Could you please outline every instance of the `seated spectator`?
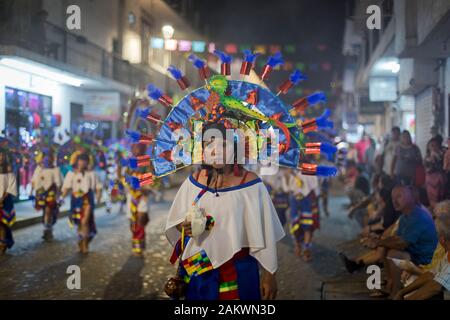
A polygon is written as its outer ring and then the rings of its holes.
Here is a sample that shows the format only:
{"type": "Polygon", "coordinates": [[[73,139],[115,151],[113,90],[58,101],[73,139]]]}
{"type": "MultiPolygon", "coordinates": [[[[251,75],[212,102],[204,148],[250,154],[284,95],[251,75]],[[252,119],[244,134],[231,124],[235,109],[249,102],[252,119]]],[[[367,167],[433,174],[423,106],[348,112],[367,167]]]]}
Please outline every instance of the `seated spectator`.
{"type": "Polygon", "coordinates": [[[393,207],[402,213],[398,221],[398,227],[394,234],[395,224],[385,231],[385,233],[379,241],[375,253],[371,256],[355,261],[348,259],[344,254],[340,254],[343,261],[349,272],[352,272],[368,264],[378,263],[383,261],[388,277],[388,284],[386,293],[390,293],[393,297],[400,290],[401,282],[401,271],[393,262],[390,258],[410,260],[415,264],[428,264],[431,260],[438,241],[434,224],[431,214],[422,206],[418,203],[416,193],[412,187],[399,185],[392,190],[393,207]]]}
{"type": "Polygon", "coordinates": [[[447,200],[438,204],[435,211],[436,217],[436,226],[439,240],[439,244],[438,248],[443,248],[443,254],[438,253],[438,249],[436,249],[431,265],[431,268],[426,269],[422,268],[418,268],[419,277],[413,282],[401,290],[396,294],[395,299],[416,300],[421,300],[435,298],[440,296],[444,290],[450,291],[450,201],[447,200]]]}

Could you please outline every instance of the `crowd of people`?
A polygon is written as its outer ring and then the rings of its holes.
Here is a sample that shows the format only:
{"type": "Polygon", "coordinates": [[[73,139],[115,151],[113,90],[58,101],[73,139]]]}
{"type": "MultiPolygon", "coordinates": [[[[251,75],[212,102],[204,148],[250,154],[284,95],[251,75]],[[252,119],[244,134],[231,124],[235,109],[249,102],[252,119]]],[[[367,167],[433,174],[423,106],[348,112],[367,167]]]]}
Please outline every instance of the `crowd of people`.
{"type": "MultiPolygon", "coordinates": [[[[94,144],[90,144],[87,139],[71,139],[66,146],[57,147],[53,144],[41,143],[29,160],[35,164],[31,180],[30,198],[33,202],[34,210],[42,212],[43,236],[44,241],[52,241],[54,237],[53,232],[53,227],[57,222],[60,208],[66,200],[70,203],[69,225],[77,229],[79,253],[85,253],[89,252],[89,244],[97,233],[94,212],[97,204],[101,203],[103,194],[107,193],[107,212],[111,212],[112,204],[116,203],[120,205],[120,214],[126,205],[132,236],[132,254],[142,256],[145,245],[145,227],[149,220],[149,203],[152,190],[148,188],[136,188],[125,178],[130,169],[123,164],[124,160],[123,151],[111,149],[108,156],[101,154],[94,144]]],[[[18,195],[17,176],[12,164],[17,160],[12,152],[2,144],[0,150],[0,256],[15,245],[12,228],[16,220],[16,212],[14,208],[14,198],[18,195]]],[[[1,141],[6,142],[6,138],[1,141]]]]}
{"type": "Polygon", "coordinates": [[[449,252],[450,220],[450,149],[444,148],[442,136],[437,135],[428,141],[424,157],[417,145],[413,143],[410,133],[406,130],[402,131],[398,127],[394,127],[382,147],[377,152],[375,141],[366,135],[348,151],[344,180],[350,201],[348,209],[349,217],[354,218],[362,228],[359,238],[360,243],[367,249],[364,254],[351,258],[340,252],[341,258],[348,272],[353,273],[370,265],[377,265],[383,268],[385,278],[384,287],[371,294],[372,297],[387,297],[393,299],[427,299],[442,298],[444,292],[450,289],[450,256],[449,252]]]}

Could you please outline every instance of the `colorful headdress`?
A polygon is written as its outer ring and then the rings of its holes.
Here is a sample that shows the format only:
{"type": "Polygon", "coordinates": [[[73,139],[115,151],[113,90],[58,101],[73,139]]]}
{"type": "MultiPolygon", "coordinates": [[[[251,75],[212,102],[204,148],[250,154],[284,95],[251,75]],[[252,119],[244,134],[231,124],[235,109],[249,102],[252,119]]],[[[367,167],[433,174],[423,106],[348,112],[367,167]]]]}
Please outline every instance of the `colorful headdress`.
{"type": "MultiPolygon", "coordinates": [[[[177,169],[201,162],[201,139],[198,135],[199,127],[208,122],[222,122],[226,128],[239,128],[255,132],[257,136],[256,155],[268,137],[260,133],[279,129],[279,143],[277,147],[279,165],[299,169],[305,174],[330,176],[336,173],[336,168],[319,166],[313,163],[302,163],[310,154],[333,153],[337,150],[334,145],[318,141],[309,141],[305,135],[312,132],[332,127],[333,123],[329,120],[330,112],[327,108],[319,118],[308,119],[297,117],[309,106],[325,101],[325,95],[321,92],[297,100],[289,105],[280,100],[280,95],[284,95],[294,86],[307,78],[299,70],[295,70],[286,81],[281,84],[275,94],[259,85],[241,80],[229,80],[230,68],[231,57],[220,51],[214,51],[221,61],[221,74],[211,76],[205,62],[193,54],[188,58],[199,71],[200,79],[205,80],[205,85],[188,93],[175,106],[171,97],[150,83],[147,88],[149,97],[171,111],[164,120],[151,106],[135,111],[152,126],[160,127],[156,134],[145,133],[138,131],[126,130],[132,143],[141,144],[147,146],[147,153],[132,157],[128,161],[130,168],[138,169],[143,173],[134,177],[135,187],[151,183],[152,177],[160,177],[175,172],[177,169]],[[179,141],[174,134],[179,129],[191,137],[187,140],[179,141]]],[[[282,55],[278,53],[269,58],[260,75],[261,80],[267,80],[274,68],[283,63],[282,55]]],[[[246,50],[240,71],[243,78],[249,75],[258,54],[246,50]]],[[[171,65],[168,70],[178,83],[181,90],[186,90],[190,83],[180,70],[171,65]]]]}
{"type": "Polygon", "coordinates": [[[105,152],[107,148],[101,145],[95,135],[95,132],[86,130],[82,128],[72,128],[72,133],[68,132],[65,133],[71,138],[59,148],[57,155],[57,161],[58,165],[69,165],[74,166],[77,156],[86,153],[89,157],[89,162],[88,167],[92,168],[96,167],[100,169],[106,169],[106,161],[105,152]]]}

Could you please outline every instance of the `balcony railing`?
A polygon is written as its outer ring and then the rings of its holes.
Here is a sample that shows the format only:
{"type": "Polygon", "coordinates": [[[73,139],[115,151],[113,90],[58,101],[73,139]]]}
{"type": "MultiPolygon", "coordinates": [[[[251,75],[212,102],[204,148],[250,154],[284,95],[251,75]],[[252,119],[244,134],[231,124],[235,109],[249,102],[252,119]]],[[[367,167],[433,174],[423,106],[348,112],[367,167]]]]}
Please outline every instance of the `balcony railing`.
{"type": "Polygon", "coordinates": [[[40,29],[33,31],[18,30],[13,34],[0,34],[0,44],[14,45],[31,51],[40,54],[56,61],[64,63],[88,73],[117,81],[134,87],[148,83],[150,77],[149,73],[142,68],[137,67],[122,59],[119,55],[109,52],[97,45],[89,41],[84,37],[73,34],[60,27],[48,22],[44,22],[40,29]]]}

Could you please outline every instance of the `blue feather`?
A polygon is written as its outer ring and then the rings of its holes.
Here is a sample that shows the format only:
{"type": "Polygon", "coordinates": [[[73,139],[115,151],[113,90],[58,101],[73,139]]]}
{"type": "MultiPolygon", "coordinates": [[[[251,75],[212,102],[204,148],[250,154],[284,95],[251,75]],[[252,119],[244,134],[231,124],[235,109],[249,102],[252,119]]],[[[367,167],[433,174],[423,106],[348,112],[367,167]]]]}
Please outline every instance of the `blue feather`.
{"type": "Polygon", "coordinates": [[[244,56],[244,61],[251,63],[254,63],[256,59],[260,54],[259,52],[252,53],[252,51],[247,49],[245,50],[243,50],[244,56]]]}
{"type": "Polygon", "coordinates": [[[231,63],[232,59],[233,58],[229,55],[219,50],[214,50],[214,54],[220,58],[222,63],[231,63]]]}
{"type": "Polygon", "coordinates": [[[133,142],[138,142],[140,140],[141,136],[141,134],[139,132],[127,129],[126,132],[126,133],[130,138],[133,142]]]}
{"type": "Polygon", "coordinates": [[[322,152],[328,155],[331,155],[337,152],[337,147],[331,144],[322,142],[320,148],[321,152],[322,152]]]}
{"type": "Polygon", "coordinates": [[[319,176],[323,176],[327,177],[330,176],[334,176],[337,174],[337,170],[335,167],[323,166],[318,166],[316,171],[316,175],[319,176]]]}
{"type": "Polygon", "coordinates": [[[130,169],[134,169],[133,170],[138,168],[137,159],[138,158],[129,158],[129,165],[130,169]]]}
{"type": "Polygon", "coordinates": [[[150,84],[147,86],[147,90],[149,94],[149,98],[150,97],[155,100],[158,100],[162,95],[162,91],[152,84],[150,84]]]}
{"type": "Polygon", "coordinates": [[[150,108],[146,108],[148,109],[137,109],[136,111],[136,115],[142,118],[147,118],[147,117],[150,113],[150,108]]]}
{"type": "Polygon", "coordinates": [[[333,122],[328,120],[328,118],[331,114],[331,112],[329,109],[325,109],[324,113],[318,118],[316,119],[316,123],[319,129],[329,128],[333,128],[333,122]]]}
{"type": "Polygon", "coordinates": [[[284,63],[284,61],[280,52],[278,52],[272,56],[271,55],[267,61],[267,65],[271,66],[273,68],[279,65],[285,64],[284,63]]]}
{"type": "Polygon", "coordinates": [[[188,60],[192,62],[190,63],[193,63],[194,67],[198,69],[201,69],[205,66],[205,62],[199,58],[194,54],[190,54],[192,55],[189,55],[188,60]]]}
{"type": "Polygon", "coordinates": [[[172,65],[170,65],[167,70],[175,79],[176,80],[178,80],[182,78],[183,76],[182,72],[174,66],[172,65]]]}
{"type": "Polygon", "coordinates": [[[293,73],[290,74],[289,79],[294,85],[297,85],[300,81],[307,80],[307,79],[306,75],[302,74],[300,70],[296,69],[293,73]]]}
{"type": "Polygon", "coordinates": [[[307,97],[307,102],[308,100],[309,105],[314,105],[320,102],[326,102],[326,97],[324,92],[316,92],[307,97]]]}
{"type": "Polygon", "coordinates": [[[136,177],[131,176],[129,181],[132,188],[135,189],[140,189],[140,182],[138,178],[136,177]]]}

